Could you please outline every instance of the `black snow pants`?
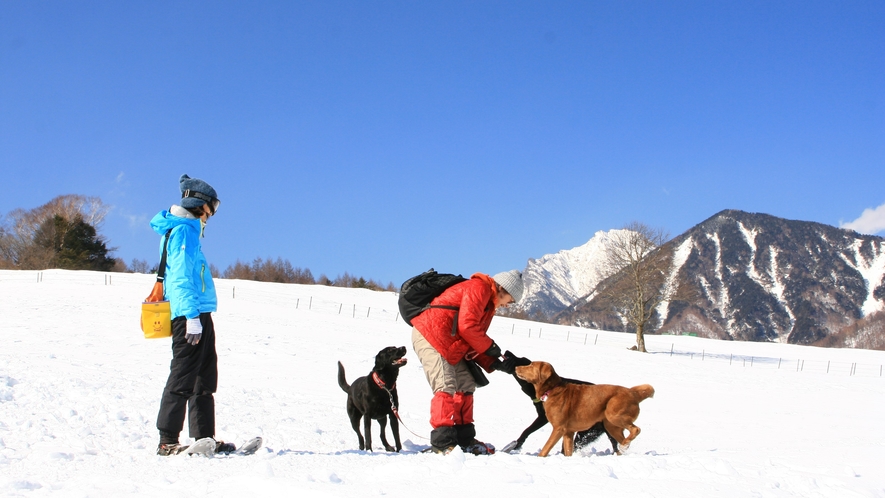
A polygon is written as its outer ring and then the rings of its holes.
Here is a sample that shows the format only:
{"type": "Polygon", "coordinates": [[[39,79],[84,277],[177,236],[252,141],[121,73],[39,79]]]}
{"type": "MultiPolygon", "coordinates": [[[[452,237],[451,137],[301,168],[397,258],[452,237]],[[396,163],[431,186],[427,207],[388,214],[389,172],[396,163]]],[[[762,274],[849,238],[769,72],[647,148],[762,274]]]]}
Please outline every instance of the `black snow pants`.
{"type": "Polygon", "coordinates": [[[217,388],[218,375],[214,325],[210,313],[204,313],[199,316],[202,326],[202,335],[198,344],[194,346],[187,343],[185,336],[186,332],[186,318],[182,316],[172,319],[172,350],[173,356],[170,367],[170,373],[162,397],[156,425],[162,438],[172,438],[176,440],[183,428],[186,411],[188,416],[190,437],[197,439],[215,436],[215,419],[214,394],[217,388]]]}

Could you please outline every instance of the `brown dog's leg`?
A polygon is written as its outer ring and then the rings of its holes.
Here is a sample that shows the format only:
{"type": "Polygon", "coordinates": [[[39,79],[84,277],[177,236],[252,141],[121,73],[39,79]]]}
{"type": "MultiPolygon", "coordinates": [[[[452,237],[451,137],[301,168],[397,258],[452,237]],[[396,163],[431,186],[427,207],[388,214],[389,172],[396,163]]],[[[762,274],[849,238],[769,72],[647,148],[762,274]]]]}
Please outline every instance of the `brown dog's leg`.
{"type": "Polygon", "coordinates": [[[616,448],[616,454],[621,454],[621,448],[626,449],[629,443],[625,443],[625,439],[623,435],[623,428],[616,426],[608,420],[603,420],[604,426],[609,435],[615,439],[618,444],[618,448],[616,448]]]}
{"type": "Polygon", "coordinates": [[[560,429],[554,428],[551,435],[539,454],[539,457],[546,457],[552,449],[557,442],[562,438],[565,431],[564,429],[560,429]]]}
{"type": "Polygon", "coordinates": [[[629,432],[627,437],[621,445],[626,449],[639,434],[641,430],[638,426],[631,424],[626,428],[629,432]]]}
{"type": "Polygon", "coordinates": [[[563,437],[562,451],[565,456],[572,456],[574,449],[574,431],[570,432],[566,431],[563,437]]]}

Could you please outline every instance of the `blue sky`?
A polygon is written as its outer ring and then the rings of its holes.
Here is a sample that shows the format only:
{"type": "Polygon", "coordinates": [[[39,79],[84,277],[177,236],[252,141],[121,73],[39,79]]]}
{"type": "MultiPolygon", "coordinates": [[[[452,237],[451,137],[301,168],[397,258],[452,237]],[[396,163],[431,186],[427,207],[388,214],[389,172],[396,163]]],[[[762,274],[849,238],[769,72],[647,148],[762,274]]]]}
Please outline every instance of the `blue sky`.
{"type": "Polygon", "coordinates": [[[659,2],[378,2],[57,2],[3,1],[0,12],[0,213],[34,208],[63,193],[96,196],[114,207],[101,230],[122,259],[157,260],[157,238],[148,227],[150,217],[179,200],[178,178],[183,172],[215,186],[223,205],[207,229],[203,252],[221,270],[236,261],[278,257],[332,278],[345,272],[396,284],[428,268],[464,274],[523,268],[529,259],[581,245],[596,233],[639,221],[677,235],[724,209],[738,209],[883,233],[885,219],[885,2],[659,2]]]}

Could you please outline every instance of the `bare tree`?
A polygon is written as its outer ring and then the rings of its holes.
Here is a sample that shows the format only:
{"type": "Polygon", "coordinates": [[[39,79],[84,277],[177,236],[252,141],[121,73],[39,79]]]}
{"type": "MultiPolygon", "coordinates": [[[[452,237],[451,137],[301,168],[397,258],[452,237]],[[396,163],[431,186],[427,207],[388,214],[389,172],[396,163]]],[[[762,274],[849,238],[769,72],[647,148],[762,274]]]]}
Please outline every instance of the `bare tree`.
{"type": "Polygon", "coordinates": [[[598,298],[612,309],[626,324],[636,331],[636,348],[642,352],[646,352],[644,333],[652,324],[656,309],[661,304],[676,298],[677,285],[675,278],[670,278],[672,261],[672,252],[664,244],[670,236],[662,230],[650,227],[640,222],[632,222],[620,230],[612,232],[605,246],[605,254],[600,270],[600,276],[604,279],[596,291],[598,298]]]}
{"type": "Polygon", "coordinates": [[[130,265],[128,266],[127,271],[134,273],[151,274],[156,272],[156,269],[152,268],[150,264],[147,260],[133,259],[130,265]]]}

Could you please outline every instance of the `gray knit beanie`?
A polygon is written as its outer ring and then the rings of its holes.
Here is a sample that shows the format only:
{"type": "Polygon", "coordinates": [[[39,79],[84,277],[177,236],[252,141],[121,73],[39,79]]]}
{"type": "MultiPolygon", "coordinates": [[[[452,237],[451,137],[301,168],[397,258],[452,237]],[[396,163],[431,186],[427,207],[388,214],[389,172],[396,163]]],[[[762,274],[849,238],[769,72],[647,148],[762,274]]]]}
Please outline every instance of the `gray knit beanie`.
{"type": "Polygon", "coordinates": [[[518,302],[523,297],[524,291],[524,285],[522,273],[515,269],[509,271],[496,274],[493,278],[495,282],[502,286],[513,298],[514,302],[518,302]]]}
{"type": "Polygon", "coordinates": [[[218,196],[214,188],[204,181],[199,179],[191,178],[185,173],[180,178],[180,189],[183,197],[181,201],[181,206],[189,209],[198,208],[208,202],[198,197],[206,196],[217,201],[218,196]],[[196,197],[188,196],[188,193],[203,194],[196,197]]]}

